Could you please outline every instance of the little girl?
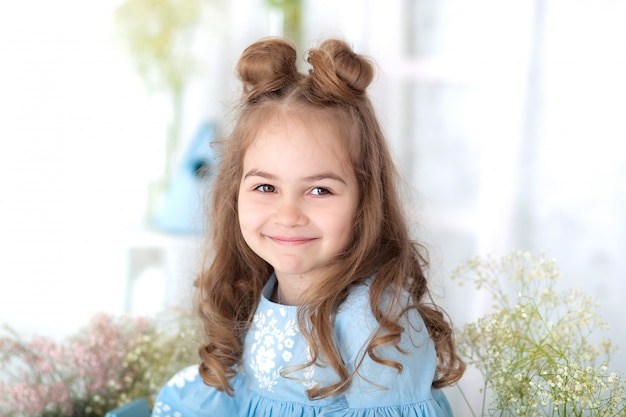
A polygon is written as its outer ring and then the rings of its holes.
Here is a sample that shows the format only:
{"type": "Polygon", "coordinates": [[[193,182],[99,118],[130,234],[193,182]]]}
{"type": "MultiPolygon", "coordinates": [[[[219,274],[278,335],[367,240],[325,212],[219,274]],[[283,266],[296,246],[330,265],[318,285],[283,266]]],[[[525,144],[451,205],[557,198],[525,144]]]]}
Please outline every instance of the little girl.
{"type": "Polygon", "coordinates": [[[440,389],[459,380],[465,368],[456,351],[451,327],[429,295],[424,269],[426,264],[419,245],[411,240],[396,188],[396,172],[366,90],[373,78],[373,65],[362,56],[355,54],[345,42],[330,39],[308,53],[309,74],[301,74],[296,67],[296,52],[290,44],[280,39],[264,39],[245,49],[236,69],[243,84],[242,104],[233,131],[225,143],[213,190],[211,217],[212,232],[210,261],[198,279],[199,311],[207,341],[200,349],[201,364],[179,372],[160,392],[152,416],[452,416],[449,404],[440,389]]]}

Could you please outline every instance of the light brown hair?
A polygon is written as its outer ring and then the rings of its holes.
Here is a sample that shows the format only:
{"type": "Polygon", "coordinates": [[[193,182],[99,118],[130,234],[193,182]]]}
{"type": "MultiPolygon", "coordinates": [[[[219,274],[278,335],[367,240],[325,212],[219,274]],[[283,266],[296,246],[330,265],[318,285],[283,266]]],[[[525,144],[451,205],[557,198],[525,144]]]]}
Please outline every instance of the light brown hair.
{"type": "Polygon", "coordinates": [[[443,312],[431,299],[424,271],[427,265],[422,246],[410,239],[408,226],[397,190],[397,174],[383,134],[366,91],[374,77],[374,65],[364,57],[355,53],[344,41],[331,39],[310,50],[307,60],[311,67],[308,74],[299,73],[296,65],[297,53],[290,43],[275,37],[254,43],[244,51],[236,68],[244,87],[236,125],[224,143],[217,175],[211,191],[213,195],[210,214],[212,257],[199,277],[199,312],[207,338],[200,350],[200,373],[205,383],[233,394],[229,380],[235,376],[242,357],[243,341],[261,297],[262,290],[272,272],[272,267],[249,248],[243,239],[238,220],[237,203],[244,153],[260,129],[272,116],[287,115],[306,121],[323,121],[325,125],[334,126],[346,149],[359,185],[359,202],[348,247],[331,263],[327,277],[306,294],[298,312],[300,328],[310,347],[312,358],[308,366],[322,360],[336,371],[340,379],[338,383],[328,386],[311,388],[308,392],[309,398],[321,398],[348,390],[354,375],[347,370],[334,343],[333,317],[353,287],[370,279],[369,302],[379,327],[364,351],[374,361],[402,370],[401,364],[378,356],[376,348],[385,345],[398,347],[404,329],[398,322],[409,309],[416,309],[422,317],[437,351],[438,365],[433,387],[438,388],[455,383],[462,376],[465,366],[456,352],[453,331],[443,312]],[[410,305],[398,306],[405,293],[409,293],[410,305]],[[390,292],[392,302],[383,304],[383,295],[390,292]]]}

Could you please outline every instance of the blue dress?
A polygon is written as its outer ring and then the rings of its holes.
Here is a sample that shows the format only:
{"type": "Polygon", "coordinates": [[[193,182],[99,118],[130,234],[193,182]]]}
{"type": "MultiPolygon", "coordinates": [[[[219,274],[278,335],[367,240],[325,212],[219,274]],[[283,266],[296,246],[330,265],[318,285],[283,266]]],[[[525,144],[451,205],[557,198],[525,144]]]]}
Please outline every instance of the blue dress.
{"type": "MultiPolygon", "coordinates": [[[[311,357],[309,348],[297,325],[297,307],[281,305],[269,300],[277,280],[273,275],[265,288],[251,326],[245,338],[242,365],[232,384],[236,395],[232,397],[204,384],[198,373],[198,366],[194,365],[179,372],[163,387],[155,402],[152,417],[229,417],[234,416],[285,417],[341,416],[368,417],[452,417],[452,412],[446,398],[442,392],[431,387],[435,372],[437,358],[434,346],[418,313],[413,309],[408,316],[411,323],[401,323],[405,329],[400,346],[405,354],[390,346],[378,352],[380,357],[397,361],[403,365],[402,374],[393,368],[373,362],[366,354],[359,371],[348,390],[340,395],[317,400],[309,400],[305,390],[319,383],[322,387],[339,380],[331,367],[312,366],[304,369],[297,368],[311,357]]],[[[354,289],[337,312],[335,323],[337,342],[343,361],[351,372],[362,357],[364,347],[378,325],[369,306],[367,284],[354,289]]]]}

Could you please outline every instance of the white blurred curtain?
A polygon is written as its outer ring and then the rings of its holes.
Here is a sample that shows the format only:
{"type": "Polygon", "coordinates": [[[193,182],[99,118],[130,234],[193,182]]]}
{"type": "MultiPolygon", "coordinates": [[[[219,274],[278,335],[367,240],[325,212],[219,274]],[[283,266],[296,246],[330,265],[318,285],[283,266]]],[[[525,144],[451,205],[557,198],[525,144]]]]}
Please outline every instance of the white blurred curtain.
{"type": "MultiPolygon", "coordinates": [[[[451,1],[427,0],[399,0],[382,4],[367,1],[367,13],[356,12],[364,24],[347,26],[345,36],[378,60],[382,72],[375,88],[379,109],[404,177],[413,189],[416,218],[433,257],[433,270],[443,288],[444,302],[459,325],[485,312],[480,299],[474,299],[448,283],[449,271],[463,260],[478,254],[504,255],[514,248],[545,253],[557,259],[563,276],[560,286],[581,288],[601,304],[600,315],[611,324],[611,340],[626,349],[626,326],[623,322],[626,266],[623,254],[626,242],[626,0],[451,1]]],[[[626,371],[624,354],[614,357],[612,366],[626,371]]]]}
{"type": "MultiPolygon", "coordinates": [[[[626,0],[542,0],[526,1],[400,0],[382,5],[370,0],[365,24],[357,39],[378,61],[382,71],[376,91],[379,108],[403,175],[414,191],[413,203],[421,237],[430,248],[435,285],[445,307],[459,326],[487,312],[488,303],[449,282],[449,274],[457,264],[475,255],[504,255],[516,248],[557,258],[562,273],[561,288],[581,288],[600,304],[600,316],[612,326],[609,335],[614,344],[626,349],[626,310],[622,299],[626,289],[626,159],[626,0]]],[[[612,358],[612,368],[626,371],[626,358],[623,352],[612,358]]],[[[463,409],[460,398],[452,397],[456,409],[463,409]]]]}

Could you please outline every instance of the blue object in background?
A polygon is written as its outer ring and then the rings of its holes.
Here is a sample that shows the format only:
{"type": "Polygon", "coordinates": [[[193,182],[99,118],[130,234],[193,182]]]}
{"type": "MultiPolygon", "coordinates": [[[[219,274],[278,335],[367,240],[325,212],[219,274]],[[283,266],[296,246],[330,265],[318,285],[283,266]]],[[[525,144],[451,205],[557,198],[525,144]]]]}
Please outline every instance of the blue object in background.
{"type": "Polygon", "coordinates": [[[151,413],[148,403],[142,399],[137,399],[124,405],[109,412],[104,417],[150,417],[151,413]]]}
{"type": "Polygon", "coordinates": [[[179,166],[173,171],[167,188],[157,205],[152,221],[155,227],[166,232],[190,234],[201,234],[203,230],[203,201],[210,186],[210,182],[217,162],[211,143],[216,138],[216,125],[206,122],[199,127],[195,136],[185,154],[179,166]]]}

